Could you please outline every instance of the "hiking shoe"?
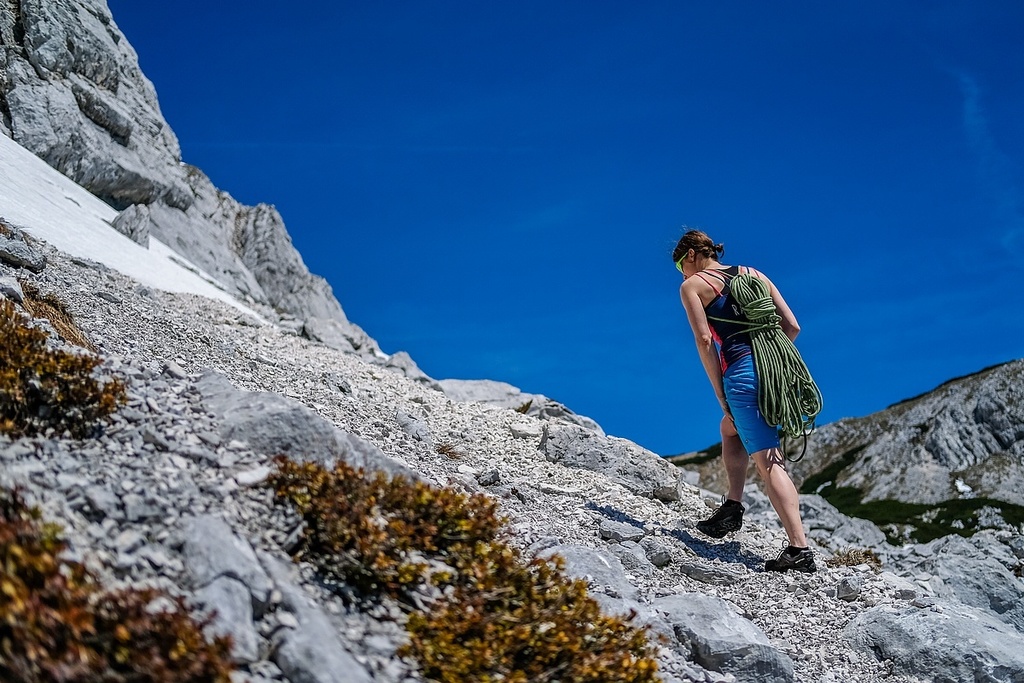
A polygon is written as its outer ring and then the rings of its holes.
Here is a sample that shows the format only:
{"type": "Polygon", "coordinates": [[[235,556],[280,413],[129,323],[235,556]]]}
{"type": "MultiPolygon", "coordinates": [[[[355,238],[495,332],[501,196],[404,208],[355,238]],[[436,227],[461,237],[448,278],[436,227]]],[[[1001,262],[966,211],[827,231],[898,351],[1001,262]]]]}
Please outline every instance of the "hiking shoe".
{"type": "Polygon", "coordinates": [[[813,557],[813,554],[809,548],[799,548],[789,545],[780,554],[777,559],[773,560],[770,559],[765,562],[765,571],[785,572],[790,570],[811,573],[817,572],[813,557]]]}
{"type": "Polygon", "coordinates": [[[710,518],[698,522],[695,527],[703,533],[713,538],[721,538],[729,533],[737,531],[741,528],[744,508],[740,502],[732,500],[725,500],[721,506],[714,512],[710,518]]]}

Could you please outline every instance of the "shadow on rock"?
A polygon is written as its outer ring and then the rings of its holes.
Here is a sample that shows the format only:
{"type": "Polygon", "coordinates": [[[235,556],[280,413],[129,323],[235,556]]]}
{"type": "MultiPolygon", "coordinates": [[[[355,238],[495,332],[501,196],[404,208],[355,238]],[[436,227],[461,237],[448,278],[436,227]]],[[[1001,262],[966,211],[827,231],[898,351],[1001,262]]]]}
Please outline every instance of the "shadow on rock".
{"type": "Polygon", "coordinates": [[[669,535],[682,543],[699,556],[708,560],[719,560],[723,562],[740,564],[752,571],[759,571],[763,568],[764,558],[743,549],[738,541],[711,542],[695,537],[686,530],[676,529],[669,531],[669,535]]]}

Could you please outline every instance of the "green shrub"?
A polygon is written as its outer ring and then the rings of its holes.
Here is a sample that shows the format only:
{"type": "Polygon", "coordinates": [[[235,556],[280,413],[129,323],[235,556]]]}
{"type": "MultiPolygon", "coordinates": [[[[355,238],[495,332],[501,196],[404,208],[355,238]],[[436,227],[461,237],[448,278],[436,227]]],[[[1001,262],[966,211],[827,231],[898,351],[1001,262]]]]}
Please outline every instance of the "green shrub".
{"type": "Polygon", "coordinates": [[[645,683],[657,681],[657,666],[644,629],[639,629],[622,619],[601,614],[598,603],[587,594],[587,583],[566,577],[560,558],[524,560],[513,548],[500,544],[478,544],[460,569],[461,580],[454,593],[431,612],[412,612],[408,625],[410,641],[398,654],[415,658],[427,680],[455,683],[466,681],[501,681],[519,683],[550,681],[581,683],[645,683]]]}
{"type": "Polygon", "coordinates": [[[1,301],[0,306],[0,337],[5,341],[0,347],[0,431],[16,436],[35,434],[52,427],[59,432],[66,430],[76,437],[86,437],[97,420],[113,412],[125,399],[124,384],[116,379],[101,384],[92,374],[101,361],[95,356],[47,348],[47,335],[43,330],[31,327],[10,301],[1,301]]]}
{"type": "Polygon", "coordinates": [[[0,680],[9,683],[40,683],[56,681],[75,683],[230,683],[230,640],[222,637],[208,644],[201,633],[206,623],[192,620],[182,599],[173,599],[153,589],[103,592],[83,565],[59,558],[65,547],[54,526],[40,523],[38,510],[26,506],[18,492],[0,491],[0,680]],[[169,608],[160,611],[149,608],[160,597],[169,608]]]}
{"type": "Polygon", "coordinates": [[[368,474],[340,461],[331,471],[315,463],[296,463],[280,457],[270,481],[280,502],[291,502],[307,524],[300,553],[326,575],[349,584],[370,597],[389,595],[402,599],[416,586],[428,581],[446,590],[430,611],[412,611],[408,621],[410,641],[398,654],[416,659],[425,678],[448,683],[475,682],[647,683],[656,681],[656,663],[644,629],[632,626],[628,620],[602,615],[598,603],[587,594],[585,582],[566,577],[561,559],[526,559],[507,543],[506,520],[498,516],[496,503],[482,494],[471,496],[380,473],[368,474]],[[435,569],[440,561],[447,569],[435,569]]]}
{"type": "Polygon", "coordinates": [[[496,514],[496,504],[485,496],[477,495],[470,498],[449,489],[439,489],[400,477],[391,478],[380,472],[369,475],[340,460],[332,471],[314,463],[298,463],[278,457],[276,473],[269,479],[280,500],[290,501],[306,522],[303,553],[322,560],[318,563],[328,576],[352,586],[367,596],[386,594],[399,596],[430,578],[425,558],[458,555],[463,547],[481,541],[488,542],[497,538],[506,521],[496,514]]]}

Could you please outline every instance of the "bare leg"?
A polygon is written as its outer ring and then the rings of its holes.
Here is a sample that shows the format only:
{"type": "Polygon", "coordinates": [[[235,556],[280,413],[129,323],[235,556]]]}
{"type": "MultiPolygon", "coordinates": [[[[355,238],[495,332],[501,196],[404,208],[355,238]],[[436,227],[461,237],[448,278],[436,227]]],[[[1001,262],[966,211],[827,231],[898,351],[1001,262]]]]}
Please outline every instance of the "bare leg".
{"type": "Polygon", "coordinates": [[[756,452],[753,456],[758,471],[764,483],[764,489],[779,517],[788,536],[790,545],[797,547],[807,547],[807,541],[802,524],[799,509],[798,493],[785,467],[784,458],[780,449],[773,448],[756,452]]]}
{"type": "Polygon", "coordinates": [[[746,480],[749,459],[730,416],[724,416],[720,426],[722,438],[722,457],[728,480],[728,486],[727,499],[738,501],[742,501],[743,490],[746,480]]]}

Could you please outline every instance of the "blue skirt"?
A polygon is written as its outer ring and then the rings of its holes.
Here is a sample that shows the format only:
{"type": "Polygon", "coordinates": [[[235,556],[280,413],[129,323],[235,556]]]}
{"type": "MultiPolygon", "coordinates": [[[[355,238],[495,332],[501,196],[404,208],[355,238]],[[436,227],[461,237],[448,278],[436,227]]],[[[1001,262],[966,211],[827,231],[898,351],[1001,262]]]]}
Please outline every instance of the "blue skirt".
{"type": "Polygon", "coordinates": [[[723,377],[723,385],[726,398],[742,443],[749,456],[766,449],[780,447],[778,428],[766,422],[758,407],[758,381],[752,355],[748,354],[737,360],[728,367],[723,377]]]}

